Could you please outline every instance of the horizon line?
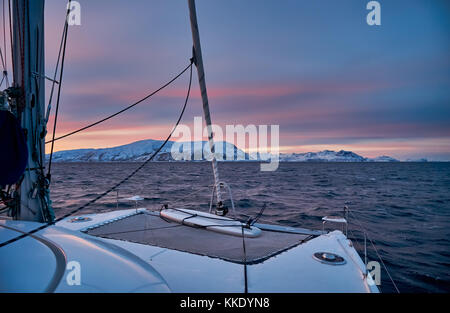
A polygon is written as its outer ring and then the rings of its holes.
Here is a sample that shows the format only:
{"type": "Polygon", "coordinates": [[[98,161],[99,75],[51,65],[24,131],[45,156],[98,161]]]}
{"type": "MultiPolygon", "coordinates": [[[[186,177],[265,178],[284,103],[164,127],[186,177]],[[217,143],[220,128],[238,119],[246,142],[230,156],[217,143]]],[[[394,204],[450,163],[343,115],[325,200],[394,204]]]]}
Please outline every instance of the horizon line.
{"type": "MultiPolygon", "coordinates": [[[[320,149],[322,150],[302,152],[298,151],[294,152],[279,152],[280,155],[298,154],[317,153],[327,151],[334,152],[338,152],[342,151],[355,153],[356,154],[367,159],[375,159],[379,157],[389,157],[397,160],[401,162],[420,162],[420,160],[425,160],[428,162],[450,162],[449,159],[438,160],[431,158],[427,157],[405,158],[398,158],[392,157],[387,154],[382,154],[375,157],[368,157],[364,156],[359,152],[355,152],[351,150],[341,149],[320,149]]],[[[130,142],[125,144],[119,145],[100,147],[95,147],[79,148],[69,149],[55,150],[54,153],[59,152],[78,150],[89,150],[110,149],[130,145],[134,143],[146,141],[156,141],[163,142],[163,139],[143,139],[130,142]]],[[[245,153],[249,153],[247,149],[243,149],[232,143],[225,141],[217,141],[216,143],[224,142],[233,145],[237,148],[241,150],[245,153]]],[[[200,141],[184,141],[170,140],[167,142],[198,142],[200,141]]],[[[209,142],[206,140],[201,140],[202,143],[209,142]]],[[[282,150],[280,146],[279,150],[282,150]]],[[[45,155],[49,155],[47,152],[45,155]]]]}

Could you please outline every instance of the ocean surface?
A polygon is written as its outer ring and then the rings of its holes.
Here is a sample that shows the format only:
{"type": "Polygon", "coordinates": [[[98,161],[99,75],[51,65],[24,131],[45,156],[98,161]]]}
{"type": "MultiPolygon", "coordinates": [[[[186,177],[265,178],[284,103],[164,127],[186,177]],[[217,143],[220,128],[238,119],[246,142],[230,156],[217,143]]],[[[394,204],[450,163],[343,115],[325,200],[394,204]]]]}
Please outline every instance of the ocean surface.
{"type": "MultiPolygon", "coordinates": [[[[363,237],[360,227],[364,228],[374,243],[400,292],[450,292],[450,163],[282,163],[276,172],[261,172],[258,163],[233,162],[219,164],[221,179],[231,185],[237,213],[255,216],[266,203],[266,208],[260,222],[264,222],[317,229],[322,229],[321,217],[328,215],[342,215],[344,206],[348,206],[353,213],[349,215],[349,238],[353,240],[359,253],[363,257],[363,237]]],[[[164,204],[208,211],[211,194],[212,176],[211,164],[202,162],[171,163],[160,162],[148,164],[131,179],[120,187],[118,193],[113,192],[76,215],[135,207],[135,203],[124,199],[138,194],[145,198],[137,206],[158,209],[164,204]]],[[[60,216],[77,208],[115,184],[136,168],[140,163],[55,163],[53,167],[51,192],[56,215],[60,216]]],[[[380,289],[384,292],[396,292],[386,271],[382,269],[380,289]]],[[[376,253],[368,240],[368,261],[379,261],[376,253]]]]}

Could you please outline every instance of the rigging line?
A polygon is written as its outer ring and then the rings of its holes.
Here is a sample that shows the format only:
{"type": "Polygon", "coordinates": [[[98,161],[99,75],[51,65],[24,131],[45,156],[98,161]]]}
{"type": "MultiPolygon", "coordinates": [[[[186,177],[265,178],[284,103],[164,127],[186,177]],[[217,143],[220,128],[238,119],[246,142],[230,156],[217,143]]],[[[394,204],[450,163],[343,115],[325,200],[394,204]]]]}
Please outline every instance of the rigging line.
{"type": "Polygon", "coordinates": [[[400,293],[399,289],[398,288],[382,258],[374,244],[372,240],[369,236],[368,233],[362,225],[361,223],[356,217],[352,210],[348,210],[352,215],[359,225],[361,231],[366,234],[366,236],[369,240],[370,241],[372,246],[388,275],[390,280],[398,293],[400,293]]]}
{"type": "Polygon", "coordinates": [[[48,166],[47,178],[50,182],[51,176],[51,169],[54,147],[54,142],[58,117],[59,108],[63,74],[66,49],[68,30],[68,20],[71,8],[71,0],[69,0],[66,14],[66,18],[64,28],[65,29],[64,34],[64,41],[62,53],[61,66],[59,78],[58,90],[57,95],[56,105],[54,121],[52,138],[52,142],[48,166]]]}
{"type": "Polygon", "coordinates": [[[245,241],[244,226],[241,226],[242,234],[242,239],[244,258],[244,278],[245,286],[244,293],[248,294],[248,284],[247,269],[247,265],[246,248],[245,241]]]}
{"type": "MultiPolygon", "coordinates": [[[[22,32],[24,28],[21,28],[20,21],[20,19],[19,6],[13,4],[13,12],[17,26],[17,32],[16,32],[18,39],[17,41],[18,49],[20,53],[20,59],[21,73],[17,74],[20,75],[21,82],[19,83],[23,91],[24,88],[24,78],[25,74],[24,63],[24,44],[25,42],[24,35],[22,32]]],[[[24,21],[23,23],[25,23],[25,6],[23,6],[23,13],[22,17],[24,21]]],[[[13,48],[14,48],[12,45],[12,55],[14,56],[13,48]]],[[[23,109],[22,107],[20,111],[24,110],[23,109]]],[[[12,36],[10,40],[13,40],[12,36]]]]}
{"type": "Polygon", "coordinates": [[[2,20],[3,36],[3,49],[5,52],[5,62],[6,60],[6,29],[5,12],[5,0],[2,0],[2,16],[3,22],[2,20]]]}
{"type": "Polygon", "coordinates": [[[247,222],[247,225],[251,226],[255,224],[261,217],[263,214],[265,210],[267,205],[266,202],[263,205],[263,206],[260,211],[254,218],[250,217],[249,218],[247,222]]]}
{"type": "MultiPolygon", "coordinates": [[[[3,0],[2,5],[3,11],[2,9],[3,21],[2,23],[3,27],[3,34],[4,38],[3,43],[4,41],[4,47],[6,46],[5,33],[5,24],[4,5],[4,0],[3,0]]],[[[0,48],[0,56],[2,64],[4,71],[6,71],[6,61],[5,63],[6,55],[6,49],[5,51],[5,58],[3,57],[2,48],[0,48]]],[[[3,48],[5,49],[7,48],[3,48]]]]}
{"type": "Polygon", "coordinates": [[[172,83],[177,79],[191,67],[192,61],[191,62],[191,63],[178,74],[165,84],[156,90],[142,98],[136,102],[121,110],[102,119],[98,121],[71,132],[61,136],[48,141],[45,143],[47,144],[67,137],[82,131],[97,125],[118,115],[128,110],[146,100],[154,95],[172,83]]]}
{"type": "Polygon", "coordinates": [[[2,25],[3,31],[3,50],[5,54],[5,66],[7,69],[7,55],[6,34],[6,26],[5,9],[5,0],[2,0],[2,15],[3,21],[2,25]]]}
{"type": "Polygon", "coordinates": [[[5,62],[3,56],[2,49],[0,46],[0,55],[2,66],[4,71],[6,71],[6,67],[5,62]]]}
{"type": "MultiPolygon", "coordinates": [[[[3,39],[4,44],[4,48],[2,49],[0,46],[0,56],[3,69],[3,78],[7,77],[6,78],[7,88],[9,84],[8,82],[7,75],[6,52],[6,48],[5,31],[5,23],[4,18],[5,20],[4,9],[4,0],[3,1],[3,13],[2,11],[3,17],[3,31],[4,41],[3,39]],[[3,50],[5,51],[5,56],[3,56],[3,50]]],[[[3,82],[3,79],[2,80],[3,82]]]]}
{"type": "MultiPolygon", "coordinates": [[[[8,13],[9,25],[10,41],[11,57],[12,59],[13,53],[13,42],[12,27],[11,14],[12,16],[11,9],[11,5],[10,0],[8,0],[8,13]]],[[[12,69],[13,75],[14,73],[15,66],[13,61],[11,63],[12,69]]],[[[13,77],[13,84],[14,82],[14,75],[13,77]]],[[[6,55],[6,52],[5,53],[6,55]]]]}
{"type": "MultiPolygon", "coordinates": [[[[22,15],[22,22],[21,51],[21,64],[22,74],[21,81],[22,79],[21,87],[22,85],[22,90],[25,91],[25,45],[26,41],[25,34],[25,28],[26,18],[27,6],[23,4],[22,15]]],[[[28,38],[32,35],[28,34],[28,38]]],[[[20,28],[19,31],[20,33],[20,28]]]]}
{"type": "Polygon", "coordinates": [[[52,81],[52,85],[49,97],[49,100],[45,117],[45,122],[44,120],[45,125],[47,124],[50,116],[51,109],[51,105],[53,97],[54,92],[55,84],[59,84],[56,80],[60,61],[63,44],[66,28],[64,28],[63,31],[60,43],[60,45],[57,60],[53,77],[52,81]]]}
{"type": "Polygon", "coordinates": [[[189,85],[186,97],[183,108],[173,128],[170,133],[165,140],[157,150],[145,161],[136,169],[130,174],[112,187],[80,207],[56,219],[52,222],[50,222],[28,232],[13,238],[7,241],[0,244],[0,248],[6,246],[19,240],[25,238],[58,222],[65,219],[89,206],[105,196],[112,191],[116,189],[121,185],[132,177],[157,155],[169,140],[177,127],[183,116],[189,99],[191,89],[192,81],[192,69],[193,59],[191,59],[190,70],[190,76],[189,85]]]}
{"type": "MultiPolygon", "coordinates": [[[[6,35],[6,28],[5,9],[5,0],[2,0],[2,14],[3,22],[2,20],[3,36],[3,50],[5,55],[4,56],[4,66],[3,64],[4,71],[4,75],[6,79],[6,87],[9,87],[8,70],[7,56],[6,35]]],[[[3,61],[3,54],[2,56],[2,63],[3,61]]]]}

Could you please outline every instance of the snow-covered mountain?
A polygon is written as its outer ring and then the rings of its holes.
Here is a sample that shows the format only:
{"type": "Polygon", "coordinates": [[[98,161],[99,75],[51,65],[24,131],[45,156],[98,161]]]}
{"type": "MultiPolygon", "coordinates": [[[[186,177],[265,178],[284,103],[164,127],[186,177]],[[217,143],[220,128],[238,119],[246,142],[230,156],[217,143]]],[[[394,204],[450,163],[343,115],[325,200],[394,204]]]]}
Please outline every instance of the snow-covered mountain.
{"type": "Polygon", "coordinates": [[[418,159],[406,159],[406,162],[428,162],[428,159],[426,158],[422,158],[418,159]]]}
{"type": "Polygon", "coordinates": [[[393,158],[388,156],[383,156],[385,155],[374,158],[368,159],[369,162],[399,162],[399,160],[393,158]]]}
{"type": "Polygon", "coordinates": [[[319,152],[296,153],[288,154],[280,154],[280,161],[289,162],[400,162],[396,159],[388,156],[381,156],[374,158],[367,158],[350,151],[341,150],[339,151],[324,150],[319,152]]]}
{"type": "Polygon", "coordinates": [[[317,152],[298,153],[286,154],[280,154],[280,161],[291,162],[364,162],[368,160],[368,159],[357,154],[353,152],[349,151],[342,150],[337,152],[328,150],[317,152]]]}
{"type": "MultiPolygon", "coordinates": [[[[163,141],[148,139],[150,140],[143,140],[120,146],[108,148],[94,149],[83,149],[60,151],[53,153],[53,162],[126,162],[142,161],[148,158],[159,148],[163,141]]],[[[382,156],[374,158],[366,158],[353,152],[344,150],[338,151],[323,150],[325,151],[315,152],[284,154],[280,154],[279,158],[280,162],[396,162],[397,160],[388,156],[382,156]]],[[[182,143],[178,142],[168,141],[165,146],[154,159],[154,161],[181,161],[192,160],[196,161],[209,160],[209,156],[205,152],[205,147],[208,143],[206,141],[198,142],[186,142],[182,143]],[[178,152],[178,156],[172,153],[172,150],[178,152]]],[[[215,147],[221,147],[222,151],[216,148],[216,158],[220,161],[233,161],[237,160],[254,161],[259,161],[261,157],[252,158],[246,153],[230,143],[224,142],[218,142],[215,147]],[[227,154],[231,156],[228,159],[227,154]]]]}
{"type": "MultiPolygon", "coordinates": [[[[150,140],[143,140],[120,146],[108,148],[92,149],[81,149],[60,151],[53,153],[53,162],[126,162],[143,161],[150,157],[161,145],[163,141],[148,139],[150,140]]],[[[153,160],[158,161],[179,161],[192,160],[197,161],[208,160],[208,154],[204,153],[205,147],[208,143],[206,141],[181,143],[168,141],[164,147],[153,160]],[[172,153],[172,146],[179,155],[178,159],[173,158],[177,156],[172,153]]],[[[217,142],[216,147],[222,146],[222,152],[217,148],[216,158],[219,160],[230,161],[243,159],[248,160],[250,156],[233,145],[225,142],[217,142]],[[227,159],[226,154],[228,148],[231,157],[227,159]]],[[[50,155],[46,155],[47,159],[50,155]]]]}

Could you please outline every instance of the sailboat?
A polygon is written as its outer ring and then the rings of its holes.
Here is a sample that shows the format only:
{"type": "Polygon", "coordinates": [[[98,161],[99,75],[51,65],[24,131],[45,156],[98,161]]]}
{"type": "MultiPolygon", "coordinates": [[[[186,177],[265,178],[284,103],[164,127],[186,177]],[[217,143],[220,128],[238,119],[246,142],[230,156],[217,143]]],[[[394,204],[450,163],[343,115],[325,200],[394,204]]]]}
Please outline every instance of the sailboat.
{"type": "MultiPolygon", "coordinates": [[[[11,216],[0,218],[0,292],[146,292],[150,293],[183,292],[251,293],[260,292],[331,292],[376,293],[380,291],[345,231],[349,217],[324,217],[323,225],[339,224],[339,229],[330,231],[323,228],[316,230],[268,224],[258,222],[263,212],[244,221],[236,218],[234,203],[229,211],[223,193],[229,187],[220,180],[217,161],[213,156],[214,193],[209,212],[164,206],[158,211],[142,208],[137,208],[94,214],[82,214],[82,210],[56,220],[53,212],[49,195],[51,176],[45,174],[45,143],[46,125],[44,87],[46,76],[44,72],[44,0],[14,0],[12,8],[12,27],[14,78],[12,86],[3,91],[0,124],[3,134],[8,134],[10,148],[1,166],[2,201],[11,216]]],[[[200,42],[199,31],[194,0],[188,0],[193,43],[192,63],[197,69],[202,98],[204,118],[208,129],[209,148],[214,152],[214,143],[200,42]]],[[[62,62],[60,79],[57,83],[62,84],[62,62]]]]}

